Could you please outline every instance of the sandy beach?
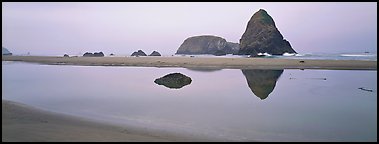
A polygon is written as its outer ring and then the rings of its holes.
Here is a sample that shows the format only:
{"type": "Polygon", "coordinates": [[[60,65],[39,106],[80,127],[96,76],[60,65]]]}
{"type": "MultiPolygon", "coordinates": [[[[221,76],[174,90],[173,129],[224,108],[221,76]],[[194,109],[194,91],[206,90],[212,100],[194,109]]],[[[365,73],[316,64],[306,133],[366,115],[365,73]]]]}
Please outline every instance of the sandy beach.
{"type": "Polygon", "coordinates": [[[149,131],[141,129],[103,123],[81,118],[47,111],[39,109],[23,104],[5,100],[2,100],[2,142],[16,142],[20,141],[25,142],[45,142],[49,141],[52,142],[57,141],[61,142],[66,141],[92,141],[96,142],[105,141],[114,141],[137,142],[149,141],[152,142],[179,141],[210,141],[204,138],[192,137],[164,132],[149,131]]]}
{"type": "Polygon", "coordinates": [[[261,58],[236,58],[214,57],[210,58],[198,57],[67,57],[45,56],[3,56],[2,61],[18,61],[38,63],[42,64],[65,65],[102,66],[128,66],[151,67],[173,67],[196,68],[202,68],[221,69],[225,68],[232,69],[330,69],[353,70],[377,70],[377,61],[349,60],[320,60],[298,59],[283,59],[261,58]]]}

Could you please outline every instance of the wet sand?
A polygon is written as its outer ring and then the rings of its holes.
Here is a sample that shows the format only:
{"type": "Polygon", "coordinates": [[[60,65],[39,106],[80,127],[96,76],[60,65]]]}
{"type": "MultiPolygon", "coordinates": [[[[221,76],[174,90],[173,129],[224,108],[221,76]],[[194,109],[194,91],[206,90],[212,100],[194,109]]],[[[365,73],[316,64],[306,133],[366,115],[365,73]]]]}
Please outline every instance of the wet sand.
{"type": "Polygon", "coordinates": [[[46,56],[2,56],[2,61],[20,61],[44,64],[61,65],[72,65],[95,66],[127,66],[150,67],[173,67],[196,68],[200,68],[221,69],[225,68],[230,69],[325,69],[348,70],[377,70],[377,61],[349,60],[320,60],[298,59],[286,59],[264,58],[236,58],[214,57],[209,58],[199,57],[154,57],[150,56],[142,57],[68,57],[46,56]]]}
{"type": "Polygon", "coordinates": [[[172,133],[155,131],[150,131],[133,127],[114,125],[100,122],[92,121],[88,119],[81,118],[47,111],[28,106],[23,104],[5,100],[2,100],[2,141],[5,142],[44,142],[48,141],[53,142],[60,142],[67,141],[71,142],[80,141],[94,142],[109,141],[140,142],[149,141],[147,142],[193,141],[210,141],[209,139],[203,138],[186,136],[172,133]]]}

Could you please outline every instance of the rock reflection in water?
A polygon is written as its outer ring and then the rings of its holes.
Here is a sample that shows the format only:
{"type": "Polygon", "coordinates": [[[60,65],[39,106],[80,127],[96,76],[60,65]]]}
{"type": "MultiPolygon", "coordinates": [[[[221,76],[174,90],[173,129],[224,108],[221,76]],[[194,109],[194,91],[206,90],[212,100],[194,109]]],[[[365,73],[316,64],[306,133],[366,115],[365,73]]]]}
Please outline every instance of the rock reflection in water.
{"type": "Polygon", "coordinates": [[[262,100],[267,98],[269,94],[273,91],[277,81],[279,77],[280,77],[284,70],[268,70],[250,69],[243,69],[241,70],[245,77],[247,81],[249,87],[254,94],[262,100]]]}

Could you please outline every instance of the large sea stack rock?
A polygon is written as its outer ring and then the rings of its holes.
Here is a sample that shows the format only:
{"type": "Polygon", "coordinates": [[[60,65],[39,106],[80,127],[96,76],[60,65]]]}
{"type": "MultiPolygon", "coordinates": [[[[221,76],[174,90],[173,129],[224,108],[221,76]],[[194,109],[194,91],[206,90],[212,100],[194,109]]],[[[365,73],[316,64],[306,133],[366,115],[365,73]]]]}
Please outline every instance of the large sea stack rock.
{"type": "Polygon", "coordinates": [[[133,56],[147,56],[146,53],[141,50],[136,51],[138,52],[134,52],[130,55],[133,56]]]}
{"type": "Polygon", "coordinates": [[[7,49],[3,47],[2,48],[2,55],[12,55],[12,53],[7,49]]]}
{"type": "Polygon", "coordinates": [[[223,38],[217,36],[207,35],[203,35],[201,36],[196,36],[188,38],[184,41],[178,49],[176,53],[177,54],[207,54],[220,55],[231,54],[235,54],[238,52],[239,48],[239,44],[237,43],[228,42],[223,38]]]}
{"type": "Polygon", "coordinates": [[[154,51],[148,56],[161,56],[161,54],[159,52],[155,51],[154,51]]]}
{"type": "Polygon", "coordinates": [[[246,79],[249,87],[254,94],[262,100],[267,98],[270,93],[274,90],[277,81],[283,72],[285,70],[262,70],[256,69],[258,70],[252,69],[243,69],[242,72],[246,79]]]}
{"type": "Polygon", "coordinates": [[[177,89],[181,88],[186,85],[190,84],[192,82],[191,78],[187,76],[180,73],[171,73],[155,80],[154,82],[159,85],[163,85],[169,88],[177,89]]]}
{"type": "Polygon", "coordinates": [[[275,23],[271,16],[265,11],[265,10],[261,9],[253,15],[249,21],[246,29],[240,40],[240,48],[238,54],[242,55],[246,55],[257,56],[258,53],[264,53],[266,52],[273,55],[281,55],[286,52],[289,53],[296,53],[287,40],[283,39],[283,37],[275,25],[275,23]]]}

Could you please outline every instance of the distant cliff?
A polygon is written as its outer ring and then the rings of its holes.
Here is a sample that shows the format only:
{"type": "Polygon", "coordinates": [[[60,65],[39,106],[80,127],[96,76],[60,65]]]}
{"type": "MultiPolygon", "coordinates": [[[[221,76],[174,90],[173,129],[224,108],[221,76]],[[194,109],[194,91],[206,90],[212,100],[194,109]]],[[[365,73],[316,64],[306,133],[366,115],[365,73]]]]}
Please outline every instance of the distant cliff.
{"type": "Polygon", "coordinates": [[[282,35],[277,28],[274,21],[270,15],[265,11],[265,10],[261,9],[253,15],[249,21],[246,29],[240,40],[240,48],[238,54],[242,55],[246,55],[257,56],[258,53],[264,53],[266,52],[273,55],[281,55],[286,52],[289,53],[296,53],[294,49],[293,49],[288,41],[284,39],[282,35]]]}
{"type": "Polygon", "coordinates": [[[216,36],[208,35],[204,35],[202,36],[196,36],[187,38],[181,45],[178,49],[176,53],[177,54],[207,54],[220,55],[231,54],[235,54],[238,52],[239,48],[239,44],[237,43],[228,42],[223,38],[216,36]]]}

